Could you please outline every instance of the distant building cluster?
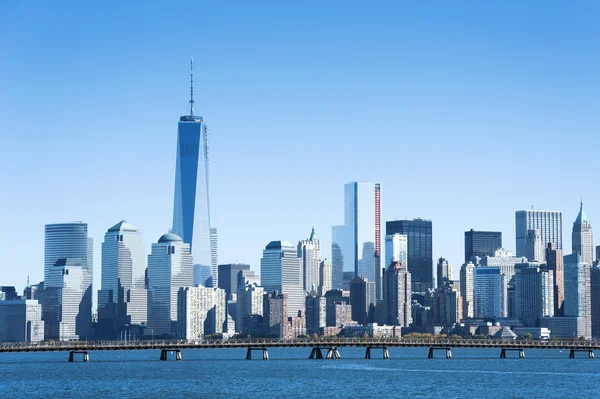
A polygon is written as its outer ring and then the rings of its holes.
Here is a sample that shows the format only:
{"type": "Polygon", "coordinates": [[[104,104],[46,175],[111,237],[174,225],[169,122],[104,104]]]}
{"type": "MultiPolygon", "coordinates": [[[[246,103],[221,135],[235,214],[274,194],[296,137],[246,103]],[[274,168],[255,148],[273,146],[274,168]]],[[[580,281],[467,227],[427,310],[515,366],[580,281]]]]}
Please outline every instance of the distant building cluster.
{"type": "Polygon", "coordinates": [[[313,228],[308,237],[294,244],[281,240],[270,241],[263,250],[259,275],[247,264],[218,264],[218,230],[211,224],[209,193],[209,133],[202,117],[195,115],[192,85],[189,113],[179,119],[175,172],[175,185],[172,229],[159,237],[147,255],[141,231],[124,220],[107,229],[102,246],[100,287],[97,291],[97,312],[91,312],[94,292],[93,271],[93,240],[84,221],[45,225],[44,282],[28,284],[21,296],[14,287],[0,287],[0,341],[22,341],[131,340],[165,338],[201,340],[207,337],[260,337],[290,339],[304,336],[397,337],[409,334],[479,335],[505,339],[521,337],[541,339],[600,338],[600,246],[594,249],[592,227],[582,205],[573,226],[571,254],[563,255],[563,212],[538,210],[516,211],[516,254],[503,248],[502,232],[469,230],[464,233],[464,261],[455,280],[451,262],[443,256],[433,260],[433,221],[423,219],[393,220],[381,225],[381,184],[369,182],[349,182],[344,187],[344,223],[332,227],[331,260],[322,258],[320,241],[313,228]]]}

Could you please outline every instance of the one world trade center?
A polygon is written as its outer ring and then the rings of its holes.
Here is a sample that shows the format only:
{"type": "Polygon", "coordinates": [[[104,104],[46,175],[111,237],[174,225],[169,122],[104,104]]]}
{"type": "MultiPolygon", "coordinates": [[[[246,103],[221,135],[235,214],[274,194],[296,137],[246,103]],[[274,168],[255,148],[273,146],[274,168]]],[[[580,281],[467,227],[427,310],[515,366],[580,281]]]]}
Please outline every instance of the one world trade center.
{"type": "Polygon", "coordinates": [[[217,279],[218,273],[216,261],[211,258],[211,234],[209,192],[209,138],[208,129],[201,116],[195,114],[193,92],[193,59],[191,63],[189,111],[187,115],[181,116],[178,125],[176,161],[176,170],[172,232],[180,236],[184,242],[190,244],[194,264],[195,274],[197,269],[210,269],[211,278],[208,285],[217,287],[218,283],[217,279]]]}

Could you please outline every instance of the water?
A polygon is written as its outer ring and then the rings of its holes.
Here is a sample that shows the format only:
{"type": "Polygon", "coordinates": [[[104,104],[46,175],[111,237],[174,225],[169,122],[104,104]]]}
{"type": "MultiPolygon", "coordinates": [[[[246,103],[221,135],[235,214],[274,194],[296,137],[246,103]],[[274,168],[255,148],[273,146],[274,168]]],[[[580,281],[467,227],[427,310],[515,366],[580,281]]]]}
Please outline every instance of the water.
{"type": "Polygon", "coordinates": [[[568,359],[569,352],[556,350],[526,350],[526,359],[518,359],[518,352],[510,352],[507,359],[499,359],[500,349],[452,349],[453,359],[445,359],[442,351],[436,354],[437,359],[427,359],[428,348],[390,348],[390,360],[382,360],[381,350],[373,351],[371,360],[364,359],[365,348],[339,348],[343,360],[308,360],[311,348],[269,348],[270,359],[264,362],[261,351],[253,353],[257,360],[245,361],[246,349],[191,349],[182,351],[183,361],[159,361],[160,350],[128,351],[90,351],[90,363],[81,362],[81,354],[73,364],[68,362],[68,352],[44,353],[0,353],[0,391],[5,398],[41,397],[64,398],[68,397],[201,398],[233,398],[248,397],[291,398],[295,397],[316,398],[362,397],[367,398],[398,397],[440,397],[532,398],[597,397],[600,393],[600,359],[587,359],[587,353],[577,353],[577,359],[568,359]]]}

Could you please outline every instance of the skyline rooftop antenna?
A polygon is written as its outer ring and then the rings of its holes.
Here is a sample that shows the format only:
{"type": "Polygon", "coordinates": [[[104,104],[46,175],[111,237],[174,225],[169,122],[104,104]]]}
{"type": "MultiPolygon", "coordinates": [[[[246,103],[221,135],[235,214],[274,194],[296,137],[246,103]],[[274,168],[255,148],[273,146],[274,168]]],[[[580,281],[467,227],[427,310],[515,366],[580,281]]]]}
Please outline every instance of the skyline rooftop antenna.
{"type": "Polygon", "coordinates": [[[193,89],[193,57],[190,57],[190,116],[194,116],[194,108],[193,89]]]}

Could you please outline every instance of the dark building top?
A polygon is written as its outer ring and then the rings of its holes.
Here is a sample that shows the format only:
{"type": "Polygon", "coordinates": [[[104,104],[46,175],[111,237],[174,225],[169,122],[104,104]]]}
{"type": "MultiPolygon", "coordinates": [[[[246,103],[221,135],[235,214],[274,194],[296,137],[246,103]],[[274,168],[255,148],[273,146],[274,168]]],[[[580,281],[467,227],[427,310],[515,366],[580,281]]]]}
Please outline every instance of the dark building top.
{"type": "Polygon", "coordinates": [[[465,263],[470,261],[475,256],[482,257],[490,255],[490,252],[502,248],[502,232],[482,231],[476,231],[472,229],[469,231],[465,232],[465,263]]]}

